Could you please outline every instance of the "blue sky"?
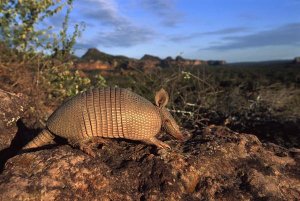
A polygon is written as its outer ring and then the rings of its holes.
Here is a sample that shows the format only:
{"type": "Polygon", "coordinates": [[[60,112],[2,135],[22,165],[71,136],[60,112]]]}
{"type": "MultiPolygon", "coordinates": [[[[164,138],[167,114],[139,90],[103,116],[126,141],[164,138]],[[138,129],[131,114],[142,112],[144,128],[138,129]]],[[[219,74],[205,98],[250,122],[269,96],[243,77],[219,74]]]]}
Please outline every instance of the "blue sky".
{"type": "Polygon", "coordinates": [[[207,59],[223,59],[230,62],[243,61],[252,61],[276,59],[291,59],[300,55],[300,0],[79,0],[75,1],[71,19],[71,23],[85,22],[86,28],[76,46],[76,54],[80,56],[89,48],[95,47],[104,52],[116,55],[124,55],[130,57],[139,58],[146,54],[151,54],[164,58],[168,56],[175,57],[179,54],[185,58],[209,60],[207,59]]]}

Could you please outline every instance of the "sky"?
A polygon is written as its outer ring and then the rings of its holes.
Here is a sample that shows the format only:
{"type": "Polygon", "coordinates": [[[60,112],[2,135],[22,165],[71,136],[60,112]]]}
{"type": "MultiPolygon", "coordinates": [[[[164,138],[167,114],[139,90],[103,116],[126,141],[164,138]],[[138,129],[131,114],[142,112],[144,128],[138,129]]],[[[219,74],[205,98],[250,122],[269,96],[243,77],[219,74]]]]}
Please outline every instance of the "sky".
{"type": "Polygon", "coordinates": [[[213,59],[221,59],[230,62],[271,60],[282,59],[292,59],[300,54],[300,0],[75,0],[70,19],[71,24],[85,22],[85,29],[75,47],[75,52],[79,57],[86,52],[88,48],[96,48],[104,52],[115,55],[122,55],[134,58],[140,58],[146,53],[164,58],[168,56],[175,57],[179,55],[185,58],[206,60],[213,59]]]}

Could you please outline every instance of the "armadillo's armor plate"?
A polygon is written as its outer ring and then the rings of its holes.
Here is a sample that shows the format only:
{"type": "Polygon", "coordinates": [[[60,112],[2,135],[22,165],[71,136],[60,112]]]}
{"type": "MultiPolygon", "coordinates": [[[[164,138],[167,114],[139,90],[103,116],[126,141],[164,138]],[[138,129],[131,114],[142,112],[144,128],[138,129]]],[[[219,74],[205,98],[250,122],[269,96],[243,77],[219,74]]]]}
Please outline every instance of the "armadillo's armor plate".
{"type": "Polygon", "coordinates": [[[148,139],[149,137],[154,136],[158,133],[161,127],[161,120],[158,109],[149,101],[142,97],[132,92],[125,89],[115,88],[102,88],[98,89],[92,89],[86,92],[79,94],[72,98],[57,109],[49,118],[47,122],[47,126],[50,132],[59,136],[64,137],[70,140],[75,141],[96,136],[115,138],[124,138],[138,140],[148,139]]]}

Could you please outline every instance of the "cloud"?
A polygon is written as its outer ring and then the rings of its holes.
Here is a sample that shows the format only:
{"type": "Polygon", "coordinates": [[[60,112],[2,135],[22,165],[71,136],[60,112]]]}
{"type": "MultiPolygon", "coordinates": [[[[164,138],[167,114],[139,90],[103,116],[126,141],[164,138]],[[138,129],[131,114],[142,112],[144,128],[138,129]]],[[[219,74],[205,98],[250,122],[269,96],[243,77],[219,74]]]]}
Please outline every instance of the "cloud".
{"type": "Polygon", "coordinates": [[[203,32],[198,32],[192,33],[188,35],[180,36],[174,36],[170,38],[171,41],[176,42],[181,42],[190,40],[204,36],[209,35],[223,35],[237,33],[244,32],[250,29],[246,28],[247,27],[230,27],[232,28],[227,28],[213,31],[203,32]]]}
{"type": "MultiPolygon", "coordinates": [[[[94,47],[99,45],[107,47],[128,47],[136,45],[142,43],[146,42],[152,39],[155,34],[152,30],[146,27],[141,27],[135,24],[124,16],[122,16],[117,3],[113,0],[85,0],[84,8],[85,6],[89,9],[82,9],[83,15],[90,20],[94,21],[99,24],[105,25],[105,31],[101,31],[95,30],[97,28],[93,26],[93,32],[99,33],[94,37],[83,43],[80,43],[76,46],[79,48],[83,48],[94,47]]],[[[99,25],[96,26],[101,29],[99,25]]]]}
{"type": "Polygon", "coordinates": [[[99,23],[103,23],[103,24],[115,26],[119,26],[120,24],[127,23],[127,21],[124,17],[120,16],[118,6],[115,1],[111,0],[85,0],[84,4],[83,2],[80,3],[81,10],[80,11],[83,15],[85,17],[89,19],[89,20],[93,20],[99,23]]]}
{"type": "Polygon", "coordinates": [[[153,31],[148,29],[136,27],[137,26],[129,25],[131,26],[118,27],[120,28],[114,30],[111,32],[101,32],[100,31],[98,41],[97,39],[98,44],[102,45],[106,47],[128,47],[140,44],[150,40],[154,38],[155,34],[153,31]]]}
{"type": "Polygon", "coordinates": [[[151,40],[157,35],[152,30],[141,28],[135,26],[131,26],[125,25],[127,26],[121,26],[117,29],[115,29],[109,32],[98,32],[97,37],[95,37],[84,42],[79,43],[76,45],[76,49],[84,49],[92,47],[99,46],[98,45],[106,47],[129,47],[140,44],[151,40]]]}
{"type": "Polygon", "coordinates": [[[161,20],[162,24],[166,26],[171,27],[175,26],[182,21],[183,13],[182,13],[177,10],[176,9],[174,0],[143,0],[142,2],[142,6],[147,10],[158,16],[161,20]]]}
{"type": "Polygon", "coordinates": [[[229,34],[243,32],[249,30],[248,28],[244,27],[234,27],[230,28],[227,28],[219,30],[206,32],[203,32],[202,35],[220,35],[229,34]]]}
{"type": "Polygon", "coordinates": [[[290,45],[295,46],[295,45],[299,46],[300,44],[300,23],[291,23],[276,28],[247,35],[243,36],[235,36],[223,37],[222,41],[229,41],[225,44],[213,46],[207,48],[205,49],[218,50],[223,50],[243,48],[258,47],[271,46],[290,45]]]}

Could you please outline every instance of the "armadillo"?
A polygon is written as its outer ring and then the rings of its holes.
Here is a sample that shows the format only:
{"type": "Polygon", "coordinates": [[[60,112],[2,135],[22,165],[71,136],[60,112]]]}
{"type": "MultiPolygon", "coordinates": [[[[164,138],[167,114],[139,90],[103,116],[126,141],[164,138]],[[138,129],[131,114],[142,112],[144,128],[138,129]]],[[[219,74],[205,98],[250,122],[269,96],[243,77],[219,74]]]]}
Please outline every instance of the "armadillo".
{"type": "Polygon", "coordinates": [[[169,145],[159,140],[155,137],[160,131],[162,127],[170,134],[179,140],[183,140],[183,136],[178,125],[166,107],[169,99],[168,93],[163,89],[156,92],[155,99],[156,106],[148,100],[129,90],[120,88],[107,88],[94,88],[76,95],[57,108],[48,119],[46,123],[46,127],[31,141],[23,147],[23,150],[40,147],[48,144],[57,136],[67,139],[70,144],[77,144],[81,150],[93,155],[90,149],[84,145],[87,140],[95,138],[122,138],[139,141],[155,145],[160,148],[170,148],[169,145]]]}

